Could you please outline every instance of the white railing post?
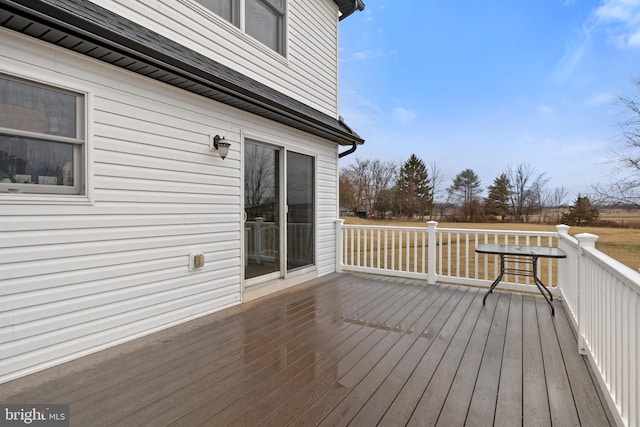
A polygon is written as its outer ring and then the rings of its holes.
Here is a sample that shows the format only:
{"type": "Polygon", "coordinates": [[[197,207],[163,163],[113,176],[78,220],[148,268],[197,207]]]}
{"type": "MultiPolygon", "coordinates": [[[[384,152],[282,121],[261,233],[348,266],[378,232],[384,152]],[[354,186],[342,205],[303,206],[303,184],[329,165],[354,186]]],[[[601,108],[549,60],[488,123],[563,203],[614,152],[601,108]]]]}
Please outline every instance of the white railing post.
{"type": "Polygon", "coordinates": [[[337,272],[342,272],[343,268],[343,230],[344,220],[340,219],[335,220],[336,230],[336,258],[335,260],[336,264],[335,268],[337,272]]]}
{"type": "Polygon", "coordinates": [[[581,355],[586,355],[587,351],[585,339],[586,331],[586,319],[588,315],[587,310],[586,298],[589,291],[581,292],[581,288],[587,283],[586,272],[584,267],[585,265],[583,248],[588,247],[595,248],[595,243],[600,236],[588,233],[581,233],[581,234],[574,235],[578,242],[578,272],[577,295],[578,300],[577,304],[578,328],[578,350],[581,355]]]}
{"type": "Polygon", "coordinates": [[[437,242],[436,229],[438,222],[434,221],[427,221],[428,231],[428,255],[427,276],[427,280],[428,284],[436,284],[436,252],[437,242]]]}

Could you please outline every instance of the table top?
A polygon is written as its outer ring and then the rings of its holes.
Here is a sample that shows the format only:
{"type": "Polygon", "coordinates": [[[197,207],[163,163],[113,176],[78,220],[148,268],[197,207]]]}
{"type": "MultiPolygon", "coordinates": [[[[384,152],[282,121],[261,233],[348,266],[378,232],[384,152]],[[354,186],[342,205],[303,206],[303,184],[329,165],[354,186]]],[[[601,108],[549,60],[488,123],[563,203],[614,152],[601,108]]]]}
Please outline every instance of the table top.
{"type": "Polygon", "coordinates": [[[521,256],[552,258],[566,258],[566,254],[560,249],[553,247],[532,246],[518,245],[483,244],[481,244],[476,247],[475,251],[479,253],[502,255],[521,256]]]}

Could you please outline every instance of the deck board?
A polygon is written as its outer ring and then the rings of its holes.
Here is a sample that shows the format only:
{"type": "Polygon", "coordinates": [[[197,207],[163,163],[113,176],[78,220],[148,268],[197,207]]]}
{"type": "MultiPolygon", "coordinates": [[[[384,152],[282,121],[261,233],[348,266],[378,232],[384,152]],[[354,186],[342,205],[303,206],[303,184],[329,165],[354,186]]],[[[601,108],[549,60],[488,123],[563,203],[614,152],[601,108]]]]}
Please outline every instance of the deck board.
{"type": "Polygon", "coordinates": [[[521,425],[522,421],[522,408],[523,402],[522,398],[523,358],[522,338],[523,316],[523,296],[516,293],[509,295],[510,304],[506,327],[499,384],[494,419],[495,425],[502,425],[506,426],[521,425]]]}
{"type": "Polygon", "coordinates": [[[583,356],[578,355],[576,339],[559,302],[555,302],[556,316],[552,318],[546,302],[540,297],[498,291],[482,305],[483,290],[452,285],[426,285],[423,281],[355,274],[333,274],[302,286],[203,318],[0,386],[0,401],[7,403],[67,403],[71,405],[71,426],[112,425],[184,425],[274,426],[295,425],[357,426],[426,425],[608,425],[611,420],[598,394],[583,356]]]}
{"type": "Polygon", "coordinates": [[[458,372],[453,380],[452,389],[443,408],[438,424],[443,426],[452,425],[461,425],[469,418],[469,425],[492,425],[494,416],[496,395],[498,387],[496,382],[500,375],[499,369],[502,352],[503,339],[509,305],[509,294],[498,294],[498,298],[491,298],[481,313],[480,317],[472,336],[469,347],[466,351],[458,372]]]}

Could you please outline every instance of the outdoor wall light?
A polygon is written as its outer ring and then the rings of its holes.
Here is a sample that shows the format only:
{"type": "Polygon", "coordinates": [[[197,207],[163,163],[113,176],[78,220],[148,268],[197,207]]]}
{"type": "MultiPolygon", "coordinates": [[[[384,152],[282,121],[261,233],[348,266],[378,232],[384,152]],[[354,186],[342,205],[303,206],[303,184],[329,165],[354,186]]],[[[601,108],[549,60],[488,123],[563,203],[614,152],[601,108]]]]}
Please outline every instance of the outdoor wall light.
{"type": "Polygon", "coordinates": [[[218,136],[220,135],[215,135],[212,140],[212,146],[209,148],[213,151],[217,151],[220,156],[223,160],[227,157],[229,151],[230,143],[223,137],[218,136]]]}

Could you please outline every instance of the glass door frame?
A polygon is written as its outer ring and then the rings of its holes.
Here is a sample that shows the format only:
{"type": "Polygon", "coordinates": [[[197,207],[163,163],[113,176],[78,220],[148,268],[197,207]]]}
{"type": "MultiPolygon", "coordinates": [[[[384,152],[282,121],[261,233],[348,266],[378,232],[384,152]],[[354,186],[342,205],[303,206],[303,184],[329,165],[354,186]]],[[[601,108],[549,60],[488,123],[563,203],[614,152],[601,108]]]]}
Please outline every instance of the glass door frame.
{"type": "Polygon", "coordinates": [[[242,177],[241,184],[241,216],[242,224],[241,243],[243,263],[241,267],[243,285],[243,289],[251,288],[275,280],[282,279],[307,273],[317,270],[318,220],[318,154],[302,149],[290,149],[283,145],[258,136],[249,136],[243,132],[241,137],[242,143],[242,151],[240,172],[242,177]],[[278,181],[279,189],[279,198],[278,202],[279,212],[279,236],[280,252],[279,261],[280,267],[279,271],[245,279],[245,268],[247,261],[245,234],[245,188],[244,176],[246,164],[245,153],[246,143],[266,147],[278,151],[279,171],[278,181]],[[294,269],[290,271],[287,270],[287,236],[288,214],[287,174],[288,168],[287,155],[288,151],[311,157],[314,165],[313,182],[313,196],[314,210],[313,214],[314,230],[314,244],[313,264],[294,269]]]}
{"type": "Polygon", "coordinates": [[[283,176],[284,160],[284,147],[274,144],[268,143],[258,139],[245,137],[243,143],[241,172],[242,178],[241,195],[242,209],[242,236],[241,234],[243,253],[242,276],[245,288],[255,286],[269,281],[283,278],[284,265],[286,266],[283,250],[283,240],[286,236],[285,231],[282,226],[285,209],[283,193],[283,186],[285,183],[283,176]],[[278,174],[275,179],[278,185],[278,198],[277,202],[278,214],[278,270],[246,279],[246,268],[248,264],[248,258],[246,236],[246,229],[245,182],[245,170],[247,163],[245,152],[248,143],[250,144],[271,149],[277,152],[278,168],[278,174]]]}
{"type": "Polygon", "coordinates": [[[312,232],[313,258],[312,263],[297,267],[288,270],[289,262],[289,250],[288,246],[289,240],[288,230],[290,222],[289,223],[290,206],[288,181],[285,178],[285,186],[286,202],[284,219],[287,232],[285,243],[285,249],[286,253],[285,260],[285,269],[286,275],[293,275],[306,273],[317,269],[317,243],[318,235],[317,231],[318,227],[318,162],[317,155],[305,152],[301,150],[289,150],[285,151],[286,164],[283,174],[286,178],[289,173],[288,154],[291,153],[308,157],[312,160],[313,167],[312,184],[312,199],[313,207],[312,220],[313,228],[312,232]]]}

